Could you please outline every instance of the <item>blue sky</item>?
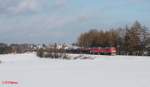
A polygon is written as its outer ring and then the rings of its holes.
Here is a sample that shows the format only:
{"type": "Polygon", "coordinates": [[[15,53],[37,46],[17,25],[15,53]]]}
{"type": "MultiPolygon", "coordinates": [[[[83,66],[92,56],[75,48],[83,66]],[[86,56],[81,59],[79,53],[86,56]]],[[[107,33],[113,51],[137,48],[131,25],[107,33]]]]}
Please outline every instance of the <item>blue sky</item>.
{"type": "Polygon", "coordinates": [[[124,26],[127,24],[131,24],[136,20],[140,21],[143,25],[150,27],[150,0],[0,0],[0,42],[15,43],[23,43],[27,42],[34,43],[39,43],[60,42],[75,42],[77,39],[80,33],[83,32],[87,31],[90,29],[107,29],[111,27],[115,27],[124,26]]]}

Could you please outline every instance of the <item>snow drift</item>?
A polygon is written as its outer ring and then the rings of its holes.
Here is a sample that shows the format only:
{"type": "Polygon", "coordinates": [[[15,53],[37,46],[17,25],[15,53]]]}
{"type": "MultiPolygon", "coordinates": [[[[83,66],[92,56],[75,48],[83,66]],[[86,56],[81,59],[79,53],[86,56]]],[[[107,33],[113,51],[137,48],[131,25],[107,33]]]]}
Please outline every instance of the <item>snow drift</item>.
{"type": "Polygon", "coordinates": [[[47,59],[39,58],[33,53],[27,53],[25,54],[18,54],[0,55],[0,59],[2,62],[0,65],[0,82],[3,81],[15,81],[19,83],[15,85],[0,84],[0,87],[53,87],[150,87],[150,67],[149,69],[150,63],[150,58],[148,57],[123,56],[107,56],[93,55],[89,55],[81,54],[83,55],[73,54],[68,55],[73,58],[77,57],[81,57],[80,59],[74,60],[65,60],[47,59]],[[83,59],[86,58],[88,59],[83,59]]]}

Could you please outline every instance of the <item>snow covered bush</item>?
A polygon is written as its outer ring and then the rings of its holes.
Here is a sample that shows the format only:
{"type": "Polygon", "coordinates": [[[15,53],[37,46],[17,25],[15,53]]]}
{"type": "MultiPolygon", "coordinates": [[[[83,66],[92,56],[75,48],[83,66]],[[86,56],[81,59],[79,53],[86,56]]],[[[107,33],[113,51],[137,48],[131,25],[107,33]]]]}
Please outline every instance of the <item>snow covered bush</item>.
{"type": "Polygon", "coordinates": [[[37,56],[41,58],[46,58],[59,59],[69,59],[69,58],[63,49],[61,49],[49,48],[45,49],[41,48],[37,50],[37,56]]]}
{"type": "Polygon", "coordinates": [[[37,56],[39,57],[43,57],[44,51],[41,47],[37,52],[37,56]]]}

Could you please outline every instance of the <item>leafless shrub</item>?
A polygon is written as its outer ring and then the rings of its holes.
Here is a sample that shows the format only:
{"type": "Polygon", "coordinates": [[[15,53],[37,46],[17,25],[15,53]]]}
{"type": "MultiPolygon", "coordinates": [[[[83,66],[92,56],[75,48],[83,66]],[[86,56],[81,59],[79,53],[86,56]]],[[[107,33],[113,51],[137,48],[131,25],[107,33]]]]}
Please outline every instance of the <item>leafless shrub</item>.
{"type": "Polygon", "coordinates": [[[69,58],[65,52],[65,50],[63,49],[58,49],[52,48],[42,49],[42,48],[37,51],[37,56],[41,58],[46,58],[59,59],[69,59],[69,58]]]}

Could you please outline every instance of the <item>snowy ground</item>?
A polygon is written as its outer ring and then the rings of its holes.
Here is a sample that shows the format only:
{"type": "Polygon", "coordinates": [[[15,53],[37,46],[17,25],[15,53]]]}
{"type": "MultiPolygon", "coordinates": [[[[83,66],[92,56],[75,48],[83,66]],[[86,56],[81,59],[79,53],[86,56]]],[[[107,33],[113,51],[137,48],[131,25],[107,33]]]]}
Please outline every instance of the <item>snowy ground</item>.
{"type": "MultiPolygon", "coordinates": [[[[150,57],[146,57],[122,56],[112,56],[84,55],[79,56],[82,58],[91,58],[89,59],[84,59],[86,60],[81,59],[73,60],[60,60],[44,59],[40,59],[33,54],[34,53],[30,53],[28,54],[18,54],[0,55],[0,59],[2,62],[0,65],[0,87],[150,87],[150,57]],[[2,81],[15,81],[19,83],[15,85],[9,84],[1,84],[2,81]]],[[[76,57],[80,55],[78,55],[72,54],[71,57],[76,57]]]]}

